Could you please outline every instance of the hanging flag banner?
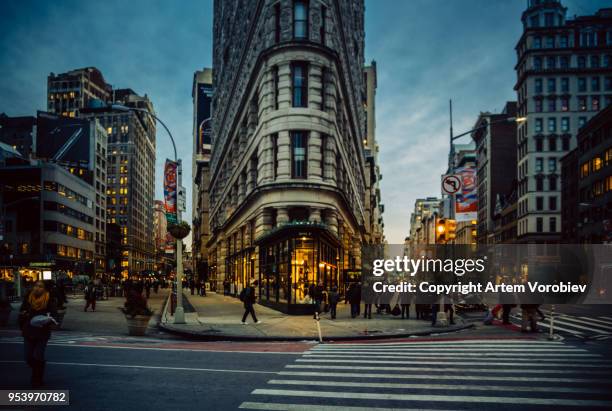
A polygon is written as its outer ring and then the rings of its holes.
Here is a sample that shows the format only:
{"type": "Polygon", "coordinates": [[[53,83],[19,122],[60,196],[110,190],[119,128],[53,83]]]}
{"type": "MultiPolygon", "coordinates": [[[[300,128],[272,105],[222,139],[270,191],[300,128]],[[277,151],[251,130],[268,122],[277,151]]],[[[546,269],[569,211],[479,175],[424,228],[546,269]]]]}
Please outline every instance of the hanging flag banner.
{"type": "Polygon", "coordinates": [[[473,167],[462,167],[455,169],[455,175],[459,176],[461,180],[461,188],[455,195],[455,218],[457,222],[466,221],[471,221],[477,219],[478,206],[477,199],[476,169],[473,167]]]}
{"type": "Polygon", "coordinates": [[[174,225],[177,221],[177,163],[167,159],[165,163],[164,172],[164,205],[167,222],[174,225]]]}

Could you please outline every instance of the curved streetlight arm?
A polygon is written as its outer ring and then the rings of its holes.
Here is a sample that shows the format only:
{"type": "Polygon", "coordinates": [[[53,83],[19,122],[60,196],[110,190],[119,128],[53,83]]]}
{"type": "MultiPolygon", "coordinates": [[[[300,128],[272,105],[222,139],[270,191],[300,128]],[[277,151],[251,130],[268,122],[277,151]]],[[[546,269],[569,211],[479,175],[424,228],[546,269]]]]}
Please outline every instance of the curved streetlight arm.
{"type": "Polygon", "coordinates": [[[169,129],[163,121],[158,117],[156,115],[145,109],[134,107],[130,107],[122,105],[116,104],[112,104],[110,108],[120,111],[135,111],[142,112],[147,114],[153,118],[161,124],[168,134],[171,140],[173,146],[174,156],[175,162],[178,162],[177,151],[175,141],[169,129]]]}
{"type": "Polygon", "coordinates": [[[504,122],[514,122],[519,123],[523,122],[527,119],[523,117],[509,117],[504,119],[493,121],[491,122],[487,121],[481,126],[480,126],[468,131],[452,137],[451,141],[453,141],[464,136],[472,133],[479,130],[484,129],[491,125],[504,122]]]}

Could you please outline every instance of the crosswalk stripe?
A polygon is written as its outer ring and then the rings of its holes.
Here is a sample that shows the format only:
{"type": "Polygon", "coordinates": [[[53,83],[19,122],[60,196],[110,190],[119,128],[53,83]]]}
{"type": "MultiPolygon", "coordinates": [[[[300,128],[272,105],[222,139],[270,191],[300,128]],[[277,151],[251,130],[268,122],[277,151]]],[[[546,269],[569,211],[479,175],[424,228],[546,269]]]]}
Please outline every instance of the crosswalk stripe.
{"type": "MultiPolygon", "coordinates": [[[[337,406],[311,405],[307,404],[292,404],[263,402],[243,402],[239,407],[240,409],[263,410],[288,411],[337,411],[341,409],[337,406]]],[[[447,411],[449,410],[435,409],[436,410],[431,409],[417,408],[419,409],[411,408],[389,408],[371,407],[349,406],[342,406],[341,411],[423,411],[447,411]]]]}
{"type": "Polygon", "coordinates": [[[456,390],[476,390],[495,391],[500,392],[504,391],[521,392],[544,392],[601,394],[609,393],[609,389],[578,388],[572,387],[541,387],[527,386],[505,385],[476,385],[449,384],[395,383],[363,382],[333,381],[289,380],[273,380],[268,381],[268,384],[279,385],[318,386],[335,387],[370,388],[401,389],[425,389],[429,390],[433,389],[456,390]]]}
{"type": "MultiPolygon", "coordinates": [[[[542,369],[495,369],[469,368],[452,368],[448,367],[444,368],[436,367],[409,367],[401,366],[397,367],[385,366],[351,366],[315,364],[288,364],[285,368],[298,369],[315,369],[348,370],[383,371],[413,371],[436,372],[485,373],[513,374],[515,373],[526,374],[537,374],[541,373],[548,374],[567,374],[567,369],[562,370],[542,369]]],[[[588,370],[588,374],[609,375],[609,371],[588,370]]],[[[487,365],[493,366],[500,365],[505,366],[509,363],[487,363],[487,365]]],[[[440,365],[452,365],[448,363],[440,363],[440,365]]],[[[471,362],[466,365],[478,365],[471,362]]],[[[562,364],[562,367],[566,368],[568,364],[562,364]]],[[[538,367],[544,366],[544,364],[538,364],[538,367]]],[[[514,362],[509,365],[516,365],[514,362]]],[[[436,365],[431,363],[427,364],[436,365]]]]}
{"type": "Polygon", "coordinates": [[[599,317],[604,319],[611,320],[612,322],[612,317],[606,316],[601,316],[603,317],[599,317]]]}
{"type": "Polygon", "coordinates": [[[506,348],[502,347],[480,348],[467,348],[463,347],[451,348],[418,348],[412,349],[403,347],[393,348],[383,348],[374,347],[370,348],[356,349],[351,350],[345,349],[344,350],[336,349],[331,350],[315,349],[311,350],[311,352],[353,352],[357,353],[366,352],[379,352],[383,353],[396,352],[451,352],[455,353],[468,352],[473,352],[477,353],[482,352],[492,352],[492,349],[498,349],[503,352],[524,352],[527,350],[530,352],[544,352],[555,353],[578,352],[583,352],[587,350],[576,348],[562,348],[558,347],[552,348],[533,348],[529,347],[523,348],[506,348]]]}
{"type": "MultiPolygon", "coordinates": [[[[594,326],[594,327],[602,329],[603,332],[607,332],[612,329],[612,325],[605,325],[594,323],[593,321],[580,319],[579,317],[562,317],[563,319],[567,319],[567,321],[590,325],[594,326]]],[[[555,318],[554,321],[557,322],[557,318],[555,318]]]]}
{"type": "Polygon", "coordinates": [[[439,402],[490,403],[511,404],[559,406],[588,406],[611,407],[612,401],[545,398],[513,397],[471,396],[437,395],[375,393],[349,392],[321,391],[291,390],[275,389],[255,389],[251,394],[261,395],[326,398],[366,399],[379,400],[414,401],[439,402]]]}
{"type": "MultiPolygon", "coordinates": [[[[385,355],[375,354],[365,356],[367,359],[421,359],[425,360],[439,357],[433,356],[425,356],[406,354],[385,355]]],[[[326,358],[330,359],[334,358],[343,359],[352,359],[356,361],[360,361],[360,358],[365,358],[363,357],[358,357],[349,353],[333,354],[313,354],[305,353],[304,358],[326,358]]],[[[581,363],[594,363],[598,364],[605,363],[612,363],[612,360],[606,360],[598,358],[588,359],[580,358],[575,360],[577,360],[581,363]]],[[[441,360],[449,360],[447,361],[461,360],[474,361],[474,357],[457,355],[456,357],[450,357],[438,358],[441,360]]],[[[559,356],[562,358],[538,358],[537,362],[553,362],[566,359],[562,356],[559,356]]],[[[534,358],[511,358],[511,361],[516,362],[528,362],[532,364],[534,362],[534,358]]],[[[496,360],[504,359],[506,358],[497,358],[484,355],[478,358],[484,358],[496,360]]]]}
{"type": "MultiPolygon", "coordinates": [[[[278,375],[313,377],[329,377],[352,378],[400,379],[407,379],[414,380],[416,375],[394,374],[360,373],[332,372],[290,371],[280,371],[278,375]]],[[[550,377],[527,377],[513,376],[509,377],[497,376],[487,376],[485,380],[490,381],[530,382],[565,383],[586,383],[591,384],[596,383],[612,385],[612,381],[608,379],[574,378],[550,377]]],[[[482,381],[484,376],[456,375],[418,375],[418,380],[459,380],[482,381]]]]}
{"type": "Polygon", "coordinates": [[[467,345],[480,346],[483,344],[494,346],[503,345],[511,345],[515,344],[520,345],[542,345],[561,346],[565,345],[561,342],[521,339],[492,340],[488,339],[477,339],[472,340],[458,340],[452,341],[446,340],[422,342],[404,342],[382,343],[375,342],[369,343],[343,343],[325,344],[316,346],[320,348],[345,347],[357,348],[360,347],[381,346],[379,347],[392,346],[398,346],[398,345],[410,347],[423,346],[433,346],[450,345],[454,346],[461,345],[467,345]]]}
{"type": "MultiPolygon", "coordinates": [[[[489,365],[504,366],[527,367],[533,367],[533,363],[501,362],[477,361],[469,360],[471,361],[408,361],[386,360],[340,359],[297,359],[296,362],[313,363],[352,363],[357,362],[361,364],[398,364],[413,365],[417,364],[430,365],[489,365]]],[[[612,365],[592,364],[575,363],[569,364],[566,362],[560,362],[558,363],[539,363],[538,367],[560,367],[583,368],[612,368],[612,365]]]]}
{"type": "MultiPolygon", "coordinates": [[[[567,352],[557,353],[543,352],[539,353],[529,352],[512,353],[496,352],[479,352],[475,353],[469,352],[461,352],[460,355],[471,357],[479,357],[483,356],[492,357],[512,357],[518,355],[525,357],[602,357],[599,354],[567,352]]],[[[416,355],[422,356],[445,357],[453,357],[457,356],[457,353],[448,352],[440,353],[433,351],[423,352],[413,353],[416,355]]],[[[362,351],[354,354],[374,354],[381,353],[380,351],[362,351]]],[[[411,350],[399,350],[393,352],[402,353],[411,353],[411,350]]],[[[316,353],[320,353],[320,351],[316,351],[316,353]]],[[[337,352],[336,350],[331,353],[337,352]]]]}
{"type": "MultiPolygon", "coordinates": [[[[558,330],[566,332],[577,335],[584,335],[584,333],[577,331],[558,326],[557,324],[554,324],[553,327],[554,330],[558,330]]],[[[550,325],[546,323],[542,322],[537,322],[537,325],[549,329],[550,325]]],[[[520,325],[521,318],[516,316],[511,316],[514,318],[518,320],[520,325]]]]}
{"type": "Polygon", "coordinates": [[[584,320],[585,320],[608,325],[612,326],[612,321],[602,320],[601,317],[596,318],[582,317],[577,317],[584,320]]]}

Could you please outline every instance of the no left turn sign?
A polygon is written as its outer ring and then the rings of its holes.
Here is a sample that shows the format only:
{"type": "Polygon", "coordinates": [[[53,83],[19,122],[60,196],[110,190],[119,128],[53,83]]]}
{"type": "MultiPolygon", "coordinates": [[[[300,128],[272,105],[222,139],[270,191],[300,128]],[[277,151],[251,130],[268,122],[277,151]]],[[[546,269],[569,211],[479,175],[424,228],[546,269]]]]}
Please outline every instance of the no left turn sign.
{"type": "Polygon", "coordinates": [[[446,175],[442,177],[442,192],[448,195],[452,195],[458,192],[461,188],[461,180],[459,176],[455,175],[446,175]]]}

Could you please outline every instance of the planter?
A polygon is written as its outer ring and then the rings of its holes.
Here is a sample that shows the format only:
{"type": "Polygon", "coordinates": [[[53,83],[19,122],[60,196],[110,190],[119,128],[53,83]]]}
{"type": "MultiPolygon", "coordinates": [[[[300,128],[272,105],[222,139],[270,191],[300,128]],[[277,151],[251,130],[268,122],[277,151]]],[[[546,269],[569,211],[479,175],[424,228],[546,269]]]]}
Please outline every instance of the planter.
{"type": "Polygon", "coordinates": [[[136,336],[144,336],[151,316],[139,315],[134,316],[134,317],[126,315],[126,319],[128,328],[129,335],[136,336]]]}
{"type": "Polygon", "coordinates": [[[0,326],[6,326],[8,323],[10,317],[11,309],[0,309],[0,326]]]}
{"type": "Polygon", "coordinates": [[[168,228],[168,232],[175,238],[180,240],[186,237],[190,232],[190,228],[188,224],[186,223],[183,223],[179,224],[174,224],[169,226],[168,228]]]}

